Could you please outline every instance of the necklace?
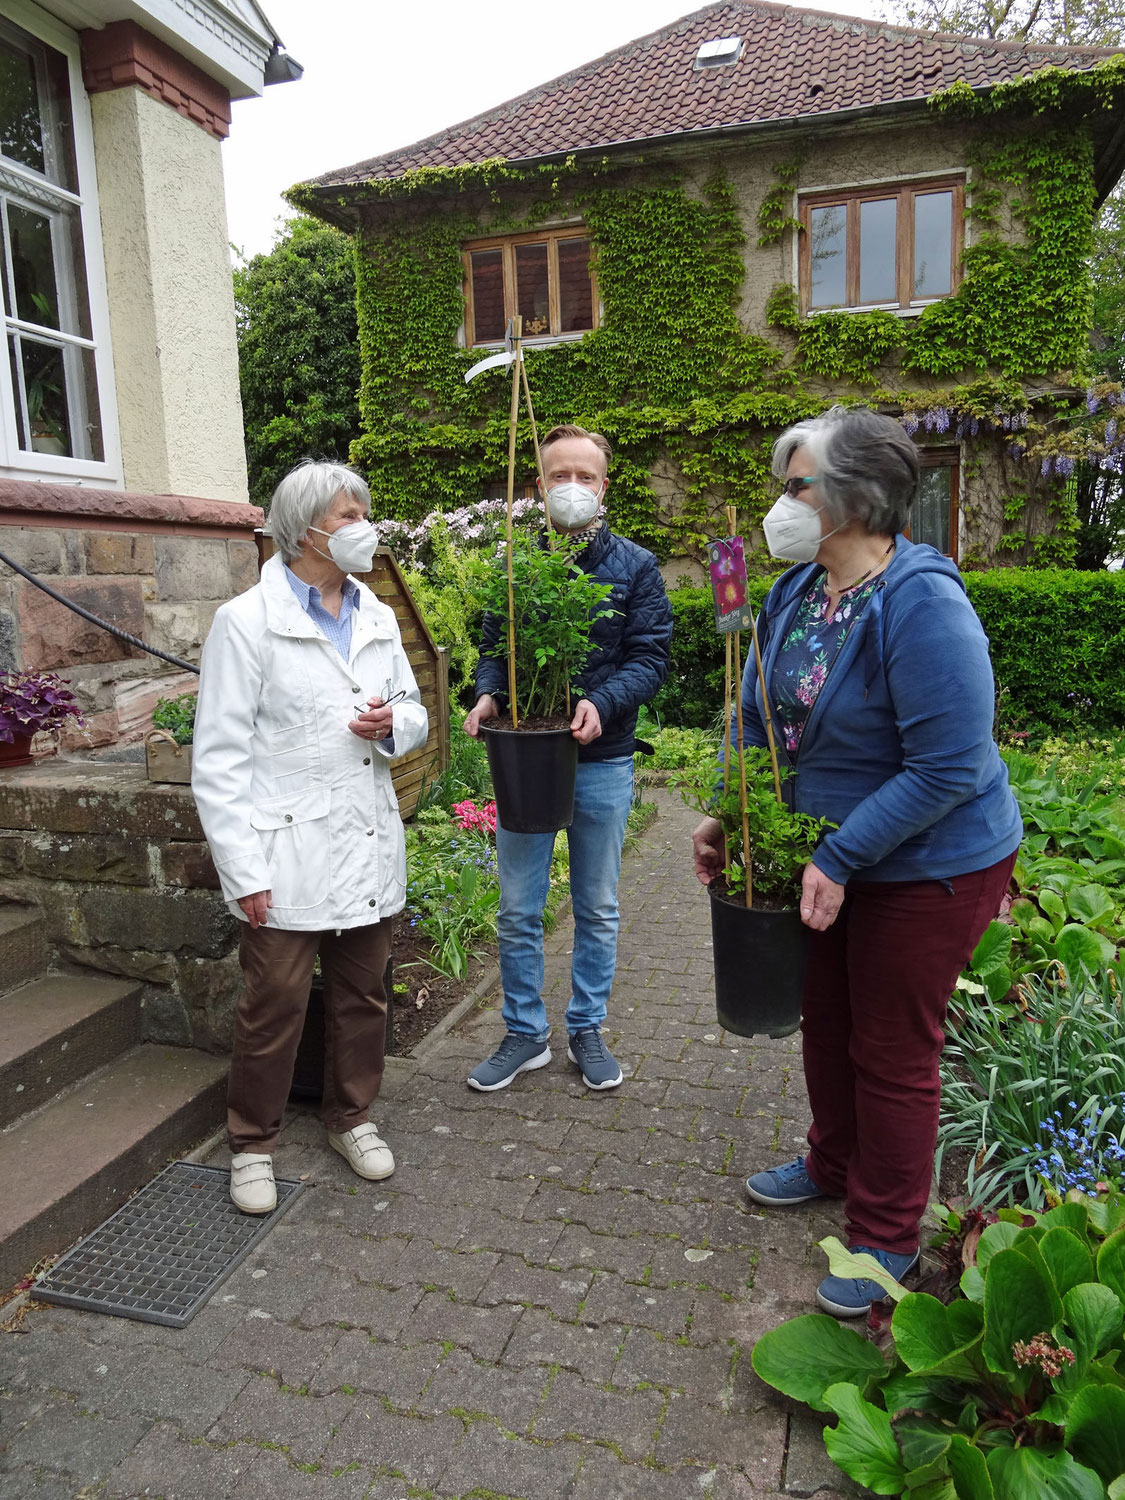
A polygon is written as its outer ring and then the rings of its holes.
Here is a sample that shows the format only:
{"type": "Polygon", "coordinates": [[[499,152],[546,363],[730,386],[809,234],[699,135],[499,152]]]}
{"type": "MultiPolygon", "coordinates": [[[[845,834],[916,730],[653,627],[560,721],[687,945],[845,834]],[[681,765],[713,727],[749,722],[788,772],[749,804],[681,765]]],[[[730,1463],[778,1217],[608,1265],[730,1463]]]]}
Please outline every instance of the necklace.
{"type": "Polygon", "coordinates": [[[837,589],[828,583],[827,569],[825,573],[824,584],[825,592],[839,596],[856,588],[874,574],[893,553],[895,546],[895,541],[894,537],[885,551],[870,568],[852,583],[844,587],[837,589]]]}

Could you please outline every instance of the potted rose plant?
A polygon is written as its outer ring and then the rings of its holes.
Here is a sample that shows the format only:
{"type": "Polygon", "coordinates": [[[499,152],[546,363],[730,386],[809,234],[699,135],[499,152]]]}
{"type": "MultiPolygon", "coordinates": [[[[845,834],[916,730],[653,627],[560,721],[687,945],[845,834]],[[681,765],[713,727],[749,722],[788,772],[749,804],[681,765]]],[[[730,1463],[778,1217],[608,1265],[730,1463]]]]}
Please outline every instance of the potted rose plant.
{"type": "Polygon", "coordinates": [[[735,1034],[783,1037],[799,1026],[804,979],[807,931],[800,919],[799,903],[802,869],[809,862],[824,831],[836,825],[790,809],[777,789],[789,773],[781,766],[776,782],[768,750],[747,746],[741,753],[728,747],[727,770],[718,762],[671,780],[687,803],[720,822],[725,843],[725,867],[708,888],[711,910],[717,1011],[720,1024],[735,1034]],[[746,814],[744,823],[740,779],[745,768],[746,814]]]}
{"type": "Polygon", "coordinates": [[[570,732],[571,694],[590,652],[590,632],[595,621],[610,612],[601,606],[612,590],[575,566],[573,553],[560,543],[552,549],[525,535],[512,537],[511,594],[505,557],[489,572],[482,589],[482,603],[490,618],[486,624],[484,654],[507,659],[509,642],[514,637],[515,714],[480,726],[487,747],[500,824],[508,831],[551,832],[567,825],[572,817],[577,744],[570,732]]]}
{"type": "Polygon", "coordinates": [[[147,778],[152,782],[185,784],[190,783],[192,767],[192,745],[197,697],[194,692],[185,692],[173,698],[159,698],[153,713],[153,729],[145,739],[147,778]]]}
{"type": "Polygon", "coordinates": [[[20,672],[10,671],[0,672],[0,766],[11,767],[34,763],[30,748],[33,735],[45,731],[55,731],[71,718],[83,723],[77,703],[65,682],[54,673],[30,670],[20,672]]]}

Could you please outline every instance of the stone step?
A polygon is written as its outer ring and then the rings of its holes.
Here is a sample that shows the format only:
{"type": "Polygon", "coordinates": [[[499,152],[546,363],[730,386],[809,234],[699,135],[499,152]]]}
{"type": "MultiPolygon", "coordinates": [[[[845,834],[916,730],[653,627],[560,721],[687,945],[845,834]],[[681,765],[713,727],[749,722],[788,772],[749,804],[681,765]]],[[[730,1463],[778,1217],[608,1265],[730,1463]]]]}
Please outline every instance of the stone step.
{"type": "Polygon", "coordinates": [[[50,974],[30,982],[0,998],[0,1130],[9,1125],[140,1041],[141,987],[133,982],[87,975],[67,976],[50,974]]]}
{"type": "Polygon", "coordinates": [[[141,1043],[0,1136],[0,1289],[25,1276],[44,1256],[60,1254],[106,1218],[167,1163],[195,1145],[222,1122],[228,1060],[188,1049],[141,1043]]]}
{"type": "Polygon", "coordinates": [[[47,953],[43,918],[37,908],[12,903],[0,905],[0,994],[20,986],[42,974],[47,966],[47,953]]]}

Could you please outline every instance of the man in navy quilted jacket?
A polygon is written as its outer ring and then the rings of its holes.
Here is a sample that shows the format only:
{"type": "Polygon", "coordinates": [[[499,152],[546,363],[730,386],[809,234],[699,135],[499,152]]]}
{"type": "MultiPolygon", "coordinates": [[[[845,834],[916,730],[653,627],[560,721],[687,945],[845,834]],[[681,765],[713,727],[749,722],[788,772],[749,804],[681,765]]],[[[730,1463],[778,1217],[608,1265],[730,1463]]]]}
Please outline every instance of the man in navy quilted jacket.
{"type": "MultiPolygon", "coordinates": [[[[567,830],[574,925],[571,996],[566,1013],[569,1060],[578,1067],[588,1089],[609,1090],[622,1083],[622,1072],[601,1034],[615,969],[618,926],[617,888],[626,822],[633,795],[634,733],[638,708],[652,699],[667,675],[673,614],[654,555],[608,529],[604,511],[611,447],[603,436],[569,425],[552,428],[540,445],[550,523],[576,548],[576,565],[613,590],[607,602],[613,613],[591,625],[592,648],[582,673],[570,731],[579,745],[573,821],[567,830]]],[[[542,920],[555,835],[515,833],[496,827],[501,896],[497,930],[507,1032],[494,1054],[473,1071],[467,1082],[478,1091],[506,1088],[518,1073],[546,1066],[551,1060],[546,1010],[541,994],[544,969],[542,920]]],[[[506,663],[494,654],[501,629],[497,616],[486,616],[476,679],[477,701],[463,726],[475,738],[483,721],[495,717],[506,704],[506,663]]]]}

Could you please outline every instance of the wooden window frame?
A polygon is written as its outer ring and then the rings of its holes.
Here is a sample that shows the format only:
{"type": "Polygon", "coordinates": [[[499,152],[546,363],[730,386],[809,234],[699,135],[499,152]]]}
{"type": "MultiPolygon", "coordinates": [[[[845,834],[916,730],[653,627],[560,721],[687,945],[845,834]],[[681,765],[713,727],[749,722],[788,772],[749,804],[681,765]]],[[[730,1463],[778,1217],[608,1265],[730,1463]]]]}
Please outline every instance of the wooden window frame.
{"type": "MultiPolygon", "coordinates": [[[[945,468],[950,471],[949,534],[947,538],[948,546],[944,553],[957,563],[959,558],[959,534],[961,455],[957,447],[943,448],[919,448],[920,467],[924,469],[945,468]]],[[[906,531],[907,537],[911,534],[909,526],[906,531]]]]}
{"type": "Polygon", "coordinates": [[[580,223],[568,227],[466,241],[462,247],[464,278],[466,347],[499,347],[504,340],[476,340],[473,303],[472,252],[501,249],[505,320],[510,320],[517,312],[516,247],[530,244],[546,244],[548,265],[549,332],[527,336],[524,342],[556,342],[578,339],[599,326],[599,297],[597,279],[593,261],[593,242],[588,228],[580,223]],[[558,259],[558,243],[570,239],[586,239],[592,245],[589,272],[591,292],[591,328],[562,333],[558,259]]]}
{"type": "Polygon", "coordinates": [[[798,262],[800,313],[814,316],[821,312],[859,310],[876,307],[902,311],[922,308],[956,293],[961,279],[960,264],[964,246],[964,211],[965,179],[959,175],[838,191],[827,190],[798,196],[798,218],[804,232],[800,233],[798,262]],[[951,250],[950,292],[928,297],[913,296],[915,197],[953,190],[951,250]],[[897,218],[896,270],[897,300],[878,303],[860,303],[860,204],[893,197],[898,199],[897,218]],[[845,303],[830,306],[811,308],[811,216],[813,209],[838,205],[846,208],[845,303]]]}

